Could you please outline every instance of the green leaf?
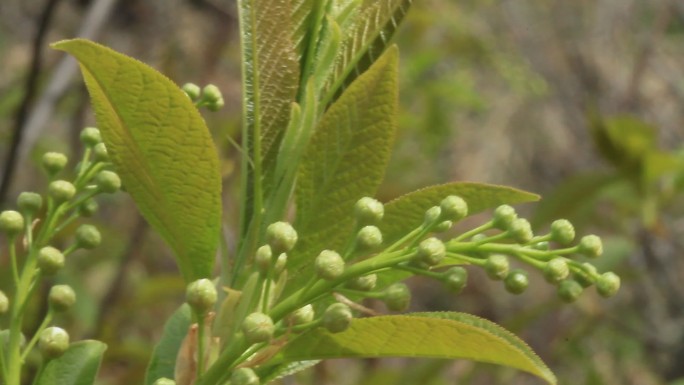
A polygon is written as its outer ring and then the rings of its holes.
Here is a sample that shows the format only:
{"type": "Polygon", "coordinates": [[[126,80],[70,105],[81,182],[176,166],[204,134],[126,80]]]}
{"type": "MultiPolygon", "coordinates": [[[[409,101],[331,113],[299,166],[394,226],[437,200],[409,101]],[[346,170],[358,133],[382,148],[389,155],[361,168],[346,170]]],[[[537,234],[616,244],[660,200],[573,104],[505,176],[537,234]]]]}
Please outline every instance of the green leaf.
{"type": "Polygon", "coordinates": [[[342,48],[337,56],[336,65],[329,77],[322,96],[322,106],[325,106],[339,96],[344,90],[351,83],[377,60],[390,42],[393,35],[411,6],[412,0],[365,0],[361,11],[356,17],[356,21],[349,30],[343,30],[344,35],[348,37],[342,42],[342,48]]]}
{"type": "Polygon", "coordinates": [[[243,162],[243,170],[248,179],[242,216],[243,234],[247,230],[246,226],[252,217],[255,206],[264,199],[261,189],[264,176],[270,174],[274,166],[278,148],[289,119],[291,106],[294,100],[299,83],[299,66],[293,40],[293,27],[291,23],[293,0],[271,0],[267,1],[249,0],[238,0],[243,68],[243,147],[247,150],[252,162],[243,162]]]}
{"type": "Polygon", "coordinates": [[[89,91],[100,129],[111,159],[126,188],[137,204],[142,214],[173,248],[181,271],[186,281],[209,276],[213,268],[216,248],[218,244],[221,213],[221,181],[218,158],[209,132],[201,116],[190,100],[172,81],[145,64],[90,41],[75,39],[55,43],[53,47],[70,53],[78,60],[89,91]]]}
{"type": "Polygon", "coordinates": [[[149,385],[153,384],[156,380],[163,377],[170,378],[174,378],[174,373],[177,356],[186,335],[192,322],[192,316],[190,306],[183,303],[166,322],[160,341],[155,347],[148,365],[144,384],[149,385]]]}
{"type": "Polygon", "coordinates": [[[528,372],[541,378],[550,384],[556,384],[555,376],[523,341],[499,326],[489,321],[465,314],[451,313],[421,313],[354,319],[350,328],[344,332],[333,334],[322,328],[318,328],[304,333],[285,346],[274,359],[275,363],[317,359],[346,358],[396,357],[423,357],[453,359],[464,359],[507,366],[528,372]]]}
{"type": "Polygon", "coordinates": [[[385,214],[380,227],[386,244],[390,244],[417,227],[423,222],[425,211],[431,207],[439,205],[442,199],[450,195],[457,195],[463,198],[468,204],[469,214],[474,214],[485,210],[494,208],[502,204],[514,204],[539,200],[538,195],[508,187],[468,182],[455,182],[446,184],[431,186],[401,196],[385,204],[385,214]]]}
{"type": "Polygon", "coordinates": [[[38,385],[92,385],[95,381],[106,345],[100,341],[90,340],[83,340],[72,344],[63,355],[48,362],[45,367],[36,383],[38,385]]]}
{"type": "Polygon", "coordinates": [[[307,38],[309,35],[309,29],[311,25],[312,12],[316,3],[312,0],[290,0],[292,5],[291,6],[292,39],[295,49],[297,62],[299,62],[305,53],[308,43],[307,38]]]}
{"type": "Polygon", "coordinates": [[[387,51],[367,72],[357,79],[323,116],[307,148],[301,163],[296,191],[297,217],[295,224],[300,240],[288,262],[288,271],[294,272],[303,267],[310,268],[309,263],[313,253],[317,253],[324,248],[339,249],[344,243],[353,225],[352,209],[356,201],[364,196],[373,196],[382,179],[388,162],[396,125],[397,103],[397,68],[398,52],[395,47],[387,51]]]}

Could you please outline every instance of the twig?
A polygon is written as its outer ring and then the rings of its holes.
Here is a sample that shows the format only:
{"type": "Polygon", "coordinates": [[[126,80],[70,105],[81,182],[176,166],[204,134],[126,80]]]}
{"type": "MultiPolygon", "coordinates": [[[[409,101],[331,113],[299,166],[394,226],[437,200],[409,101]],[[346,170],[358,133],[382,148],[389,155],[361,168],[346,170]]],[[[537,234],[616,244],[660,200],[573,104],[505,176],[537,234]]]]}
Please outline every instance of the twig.
{"type": "MultiPolygon", "coordinates": [[[[49,82],[40,99],[35,103],[35,107],[28,113],[29,105],[26,106],[25,121],[17,121],[17,127],[15,131],[19,133],[14,135],[12,147],[9,152],[0,187],[0,204],[4,202],[17,165],[22,164],[25,160],[47,122],[51,119],[57,102],[70,86],[71,80],[77,72],[77,63],[70,57],[65,56],[57,65],[49,82]]],[[[76,36],[93,39],[100,31],[112,10],[117,0],[95,0],[88,10],[81,28],[76,36]]],[[[40,43],[33,47],[40,49],[44,44],[42,38],[40,43]]],[[[48,0],[54,2],[59,0],[48,0]]]]}
{"type": "Polygon", "coordinates": [[[5,167],[0,186],[0,205],[5,200],[18,158],[17,156],[22,140],[23,128],[28,116],[28,111],[35,97],[42,62],[44,41],[57,5],[60,0],[46,0],[46,3],[38,23],[38,29],[35,36],[32,47],[32,58],[28,74],[26,78],[24,97],[17,112],[10,147],[5,160],[5,167]]]}

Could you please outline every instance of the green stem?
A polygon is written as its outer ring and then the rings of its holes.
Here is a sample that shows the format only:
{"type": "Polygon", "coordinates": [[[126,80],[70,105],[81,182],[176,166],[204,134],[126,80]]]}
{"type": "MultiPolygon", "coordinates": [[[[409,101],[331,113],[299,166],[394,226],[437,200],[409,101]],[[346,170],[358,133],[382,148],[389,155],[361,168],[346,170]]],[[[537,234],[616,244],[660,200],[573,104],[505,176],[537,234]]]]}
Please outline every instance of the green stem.
{"type": "Polygon", "coordinates": [[[49,324],[53,318],[53,311],[50,307],[43,321],[35,332],[33,336],[30,341],[25,348],[21,356],[21,360],[25,360],[30,351],[31,351],[40,338],[41,333],[49,324]]]}
{"type": "Polygon", "coordinates": [[[75,200],[67,204],[63,204],[61,207],[61,214],[65,213],[68,211],[77,207],[84,202],[98,194],[100,192],[97,188],[93,188],[88,190],[85,194],[81,195],[75,200]]]}
{"type": "Polygon", "coordinates": [[[471,264],[482,267],[485,263],[486,261],[482,259],[461,254],[455,253],[448,251],[447,254],[448,257],[458,259],[471,264]]]}
{"type": "Polygon", "coordinates": [[[75,182],[81,181],[81,177],[85,174],[87,167],[88,169],[91,165],[90,160],[89,162],[90,155],[92,151],[90,147],[86,147],[80,165],[75,182]]]}
{"type": "Polygon", "coordinates": [[[413,230],[397,241],[384,250],[385,253],[392,252],[398,249],[405,243],[414,239],[420,235],[423,231],[423,226],[421,225],[413,230]]]}
{"type": "Polygon", "coordinates": [[[395,267],[398,269],[413,273],[419,275],[421,275],[436,279],[440,279],[441,278],[441,274],[431,271],[423,269],[416,268],[412,266],[405,264],[400,264],[395,267]]]}
{"type": "Polygon", "coordinates": [[[196,378],[198,382],[200,380],[204,371],[205,345],[204,347],[205,325],[205,319],[204,314],[196,313],[198,329],[198,338],[197,364],[197,371],[196,378]]]}
{"type": "Polygon", "coordinates": [[[514,253],[513,256],[526,263],[541,270],[543,270],[545,264],[544,262],[537,259],[531,257],[522,253],[514,253]]]}
{"type": "Polygon", "coordinates": [[[7,385],[19,385],[21,382],[21,369],[23,365],[23,359],[21,353],[21,336],[23,321],[23,311],[25,306],[28,301],[32,287],[33,277],[36,270],[36,262],[35,253],[31,252],[27,257],[19,279],[14,297],[11,303],[12,311],[11,309],[10,322],[7,362],[8,366],[7,371],[7,385]]]}
{"type": "Polygon", "coordinates": [[[0,348],[0,378],[3,382],[3,384],[9,384],[7,369],[7,366],[5,362],[5,350],[4,348],[0,348]]]}
{"type": "Polygon", "coordinates": [[[550,234],[546,234],[546,235],[534,237],[526,244],[529,245],[533,245],[542,242],[549,241],[551,240],[551,236],[550,234]]]}
{"type": "Polygon", "coordinates": [[[363,291],[351,289],[343,288],[338,288],[334,291],[346,296],[360,296],[366,298],[373,298],[378,299],[383,297],[383,293],[376,291],[363,291]]]}
{"type": "Polygon", "coordinates": [[[15,243],[17,239],[13,236],[8,238],[8,245],[11,263],[13,282],[16,287],[19,281],[19,273],[17,260],[16,253],[16,247],[15,243]]]}
{"type": "Polygon", "coordinates": [[[460,235],[453,239],[454,242],[458,242],[462,241],[466,239],[469,239],[476,235],[481,233],[494,227],[494,221],[490,221],[480,226],[466,232],[460,235]]]}

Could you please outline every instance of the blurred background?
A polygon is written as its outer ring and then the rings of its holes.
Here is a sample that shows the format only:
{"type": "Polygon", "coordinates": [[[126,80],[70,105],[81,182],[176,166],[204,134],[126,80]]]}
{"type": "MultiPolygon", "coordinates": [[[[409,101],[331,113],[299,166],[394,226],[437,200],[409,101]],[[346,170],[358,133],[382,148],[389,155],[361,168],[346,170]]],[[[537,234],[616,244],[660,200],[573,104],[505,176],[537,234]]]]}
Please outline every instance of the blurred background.
{"type": "MultiPolygon", "coordinates": [[[[401,51],[401,118],[395,153],[379,198],[384,201],[425,185],[463,180],[509,185],[543,195],[543,201],[519,207],[540,232],[555,218],[569,218],[581,234],[596,233],[604,237],[605,257],[598,262],[601,270],[613,270],[622,276],[623,290],[611,300],[602,299],[591,290],[572,306],[560,303],[553,288],[533,273],[531,289],[515,297],[474,269],[466,292],[454,298],[436,283],[415,278],[413,310],[452,310],[472,313],[500,323],[527,341],[565,384],[684,385],[684,3],[679,0],[582,0],[568,1],[420,0],[415,3],[396,39],[401,51]]],[[[205,114],[223,159],[226,238],[229,243],[237,221],[237,151],[228,141],[238,135],[240,120],[240,61],[235,1],[201,0],[0,0],[0,209],[12,208],[19,191],[42,191],[46,186],[36,162],[46,150],[66,152],[74,164],[83,152],[77,136],[84,126],[95,125],[86,90],[74,62],[48,47],[48,43],[77,36],[88,37],[154,66],[177,83],[218,84],[227,104],[221,112],[205,114]]],[[[96,338],[110,344],[100,377],[100,384],[141,383],[150,350],[161,333],[161,323],[181,301],[184,288],[167,247],[139,216],[129,196],[117,194],[100,201],[102,207],[92,221],[104,232],[104,244],[92,252],[77,252],[56,281],[72,284],[79,297],[77,309],[56,322],[68,326],[72,339],[96,338]]],[[[284,382],[288,384],[537,384],[538,380],[515,371],[463,361],[413,360],[331,360],[284,382]]],[[[0,290],[9,286],[6,249],[0,252],[0,290]]],[[[41,302],[34,303],[35,324],[45,309],[41,302]]]]}

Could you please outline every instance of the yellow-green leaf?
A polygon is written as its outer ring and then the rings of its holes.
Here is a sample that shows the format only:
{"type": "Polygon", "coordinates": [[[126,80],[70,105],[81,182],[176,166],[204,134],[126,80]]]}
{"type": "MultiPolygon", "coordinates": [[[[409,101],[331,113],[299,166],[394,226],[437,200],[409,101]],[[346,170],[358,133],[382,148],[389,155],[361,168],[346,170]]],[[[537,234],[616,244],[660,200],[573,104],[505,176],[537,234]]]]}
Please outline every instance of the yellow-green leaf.
{"type": "Polygon", "coordinates": [[[220,227],[221,209],[221,183],[217,154],[209,132],[203,119],[188,97],[169,79],[145,64],[93,42],[81,39],[58,42],[53,47],[70,53],[78,60],[90,94],[98,124],[112,161],[126,188],[149,223],[158,231],[174,250],[181,271],[186,281],[209,276],[213,268],[220,227]]]}
{"type": "Polygon", "coordinates": [[[357,79],[323,116],[308,146],[301,163],[296,190],[297,215],[295,227],[300,235],[300,240],[288,263],[288,270],[292,272],[308,265],[313,253],[317,253],[324,248],[339,249],[349,236],[353,222],[352,210],[356,201],[364,196],[372,196],[382,180],[390,154],[396,124],[397,102],[397,70],[398,52],[395,47],[387,51],[367,72],[357,79]]]}
{"type": "Polygon", "coordinates": [[[468,182],[455,182],[427,187],[401,196],[385,204],[385,215],[380,225],[386,244],[397,240],[420,225],[423,221],[426,210],[433,206],[438,206],[441,200],[450,195],[457,195],[461,197],[467,202],[469,214],[473,214],[505,204],[514,204],[539,200],[538,195],[509,187],[468,182]]]}
{"type": "Polygon", "coordinates": [[[349,329],[334,335],[321,327],[304,333],[283,348],[274,359],[275,363],[320,359],[343,358],[399,357],[423,357],[449,359],[464,359],[512,367],[536,375],[550,384],[556,384],[556,377],[539,358],[523,341],[499,326],[489,321],[465,314],[455,313],[417,313],[411,314],[354,319],[349,329]]]}
{"type": "Polygon", "coordinates": [[[34,383],[38,385],[90,385],[94,384],[106,346],[105,344],[99,341],[91,340],[83,340],[71,344],[64,354],[58,358],[49,361],[34,383]]]}

